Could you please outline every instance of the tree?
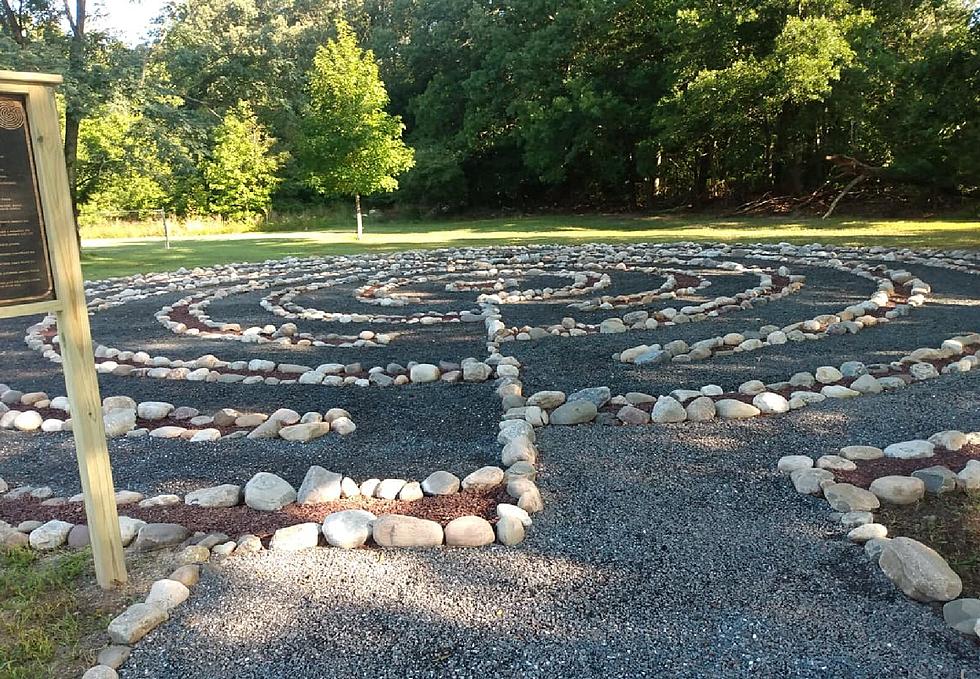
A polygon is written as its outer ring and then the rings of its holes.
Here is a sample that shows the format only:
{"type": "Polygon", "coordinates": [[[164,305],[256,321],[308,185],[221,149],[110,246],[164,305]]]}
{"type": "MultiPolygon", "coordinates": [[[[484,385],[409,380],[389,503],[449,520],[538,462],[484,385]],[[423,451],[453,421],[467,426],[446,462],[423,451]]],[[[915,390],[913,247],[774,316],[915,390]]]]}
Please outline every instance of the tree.
{"type": "Polygon", "coordinates": [[[235,219],[249,219],[262,214],[267,214],[271,204],[272,195],[281,180],[277,175],[285,160],[284,154],[272,152],[276,142],[259,122],[250,105],[244,101],[239,101],[225,116],[214,132],[214,146],[210,157],[205,164],[203,173],[209,195],[209,207],[211,212],[235,219]]]}
{"type": "Polygon", "coordinates": [[[309,76],[309,108],[303,120],[299,160],[308,185],[320,195],[354,197],[359,240],[363,231],[360,196],[393,191],[398,187],[397,176],[414,165],[414,152],[401,140],[404,127],[400,117],[385,112],[389,99],[372,51],[360,49],[351,27],[341,20],[337,27],[337,37],[317,50],[309,76]]]}

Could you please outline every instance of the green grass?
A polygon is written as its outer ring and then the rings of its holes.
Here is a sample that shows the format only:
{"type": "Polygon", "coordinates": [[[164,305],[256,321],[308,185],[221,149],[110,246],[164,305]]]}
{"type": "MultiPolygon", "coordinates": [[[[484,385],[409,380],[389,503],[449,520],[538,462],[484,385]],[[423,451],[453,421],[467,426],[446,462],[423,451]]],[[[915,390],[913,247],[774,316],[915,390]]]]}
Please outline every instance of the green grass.
{"type": "Polygon", "coordinates": [[[879,245],[924,248],[980,248],[980,221],[916,221],[836,218],[831,220],[778,218],[741,219],[705,216],[663,217],[589,215],[504,218],[453,221],[368,223],[364,240],[358,243],[352,232],[353,225],[337,226],[336,220],[306,221],[304,231],[280,231],[290,226],[290,222],[275,224],[260,232],[176,240],[170,250],[164,249],[161,239],[139,240],[86,241],[83,254],[85,276],[91,279],[239,261],[259,261],[294,255],[346,254],[424,248],[502,244],[670,241],[779,242],[807,243],[818,242],[835,245],[879,245]]]}
{"type": "Polygon", "coordinates": [[[79,590],[93,579],[90,550],[55,556],[41,557],[25,548],[0,552],[0,677],[7,679],[36,679],[40,677],[77,676],[91,658],[84,658],[85,653],[80,644],[84,638],[104,629],[107,619],[101,612],[79,604],[79,590]]]}

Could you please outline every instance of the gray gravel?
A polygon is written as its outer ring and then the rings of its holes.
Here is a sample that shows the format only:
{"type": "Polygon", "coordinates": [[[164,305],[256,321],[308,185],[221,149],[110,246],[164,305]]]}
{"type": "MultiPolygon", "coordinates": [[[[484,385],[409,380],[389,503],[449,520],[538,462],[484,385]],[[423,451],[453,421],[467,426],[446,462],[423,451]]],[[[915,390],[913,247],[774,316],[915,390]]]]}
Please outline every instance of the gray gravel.
{"type": "Polygon", "coordinates": [[[209,570],[190,601],[136,648],[121,677],[228,677],[243,678],[561,676],[746,677],[972,677],[980,667],[978,645],[946,629],[937,609],[906,600],[827,519],[828,507],[820,500],[800,496],[772,471],[778,456],[790,452],[818,455],[848,444],[887,442],[950,427],[980,429],[980,373],[958,378],[952,395],[948,379],[922,384],[901,393],[811,408],[785,416],[742,422],[636,428],[585,427],[549,430],[540,437],[545,467],[540,479],[547,500],[524,545],[513,549],[398,551],[316,549],[302,554],[233,558],[209,570]]]}

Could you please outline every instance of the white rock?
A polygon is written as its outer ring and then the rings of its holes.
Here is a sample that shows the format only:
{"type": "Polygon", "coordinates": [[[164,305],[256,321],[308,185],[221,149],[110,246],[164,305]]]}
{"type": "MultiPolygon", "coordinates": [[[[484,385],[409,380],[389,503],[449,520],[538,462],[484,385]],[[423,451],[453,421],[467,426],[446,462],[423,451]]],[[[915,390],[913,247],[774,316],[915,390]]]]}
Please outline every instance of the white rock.
{"type": "Polygon", "coordinates": [[[251,478],[245,487],[245,504],[254,509],[262,511],[277,511],[296,500],[297,496],[296,490],[286,481],[277,475],[266,472],[259,472],[251,478]]]}
{"type": "Polygon", "coordinates": [[[892,444],[886,447],[883,452],[885,457],[900,459],[917,459],[928,458],[934,456],[935,445],[929,441],[923,440],[912,440],[892,444]]]}
{"type": "Polygon", "coordinates": [[[345,549],[352,549],[362,546],[371,537],[372,524],[376,518],[374,514],[364,510],[355,509],[333,513],[327,516],[322,525],[322,532],[328,544],[345,549]]]}

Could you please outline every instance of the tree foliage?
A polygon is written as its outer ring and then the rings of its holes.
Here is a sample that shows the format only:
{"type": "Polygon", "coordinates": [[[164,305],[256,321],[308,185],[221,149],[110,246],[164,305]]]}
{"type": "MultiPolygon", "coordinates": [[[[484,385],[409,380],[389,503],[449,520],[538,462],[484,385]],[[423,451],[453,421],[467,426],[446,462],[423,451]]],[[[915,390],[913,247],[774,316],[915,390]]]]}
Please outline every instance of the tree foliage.
{"type": "Polygon", "coordinates": [[[349,25],[341,20],[337,28],[337,36],[317,51],[308,78],[309,106],[303,118],[300,160],[306,182],[317,193],[332,197],[349,197],[393,191],[398,188],[397,176],[413,165],[413,151],[402,142],[403,125],[400,118],[384,111],[389,100],[372,52],[361,49],[349,25]]]}
{"type": "Polygon", "coordinates": [[[239,208],[213,178],[220,129],[244,99],[252,108],[256,129],[267,129],[267,156],[286,159],[275,170],[272,205],[309,204],[330,196],[392,191],[382,200],[431,208],[642,207],[714,200],[738,201],[762,193],[807,194],[829,180],[828,155],[847,155],[886,169],[886,176],[930,195],[980,195],[980,3],[976,0],[755,0],[738,3],[697,0],[209,0],[170,3],[161,19],[159,36],[147,45],[129,46],[90,29],[76,42],[62,4],[52,0],[6,1],[19,11],[0,14],[0,67],[66,73],[65,99],[81,117],[77,186],[79,199],[90,208],[159,203],[182,213],[239,208]]]}

